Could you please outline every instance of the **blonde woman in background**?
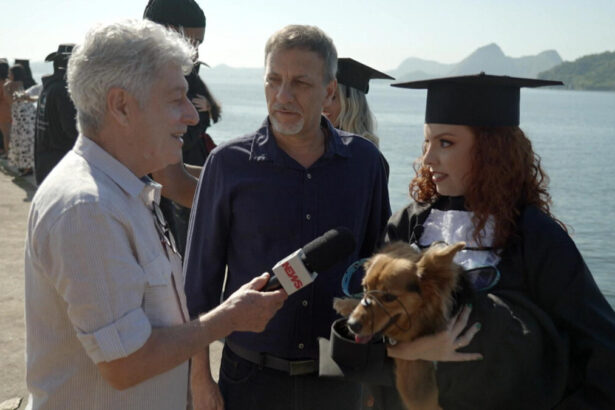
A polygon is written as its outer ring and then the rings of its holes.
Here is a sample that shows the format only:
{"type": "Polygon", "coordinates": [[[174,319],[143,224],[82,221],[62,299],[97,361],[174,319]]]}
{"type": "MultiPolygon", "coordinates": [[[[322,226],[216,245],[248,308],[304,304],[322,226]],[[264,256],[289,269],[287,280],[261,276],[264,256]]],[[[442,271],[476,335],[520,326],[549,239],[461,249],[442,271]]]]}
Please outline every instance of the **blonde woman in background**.
{"type": "Polygon", "coordinates": [[[374,79],[394,79],[394,78],[361,63],[351,58],[339,58],[338,63],[338,69],[337,74],[338,86],[331,105],[325,108],[324,114],[336,128],[362,136],[379,146],[379,138],[374,134],[375,122],[374,117],[367,102],[366,95],[369,90],[369,80],[374,79]]]}

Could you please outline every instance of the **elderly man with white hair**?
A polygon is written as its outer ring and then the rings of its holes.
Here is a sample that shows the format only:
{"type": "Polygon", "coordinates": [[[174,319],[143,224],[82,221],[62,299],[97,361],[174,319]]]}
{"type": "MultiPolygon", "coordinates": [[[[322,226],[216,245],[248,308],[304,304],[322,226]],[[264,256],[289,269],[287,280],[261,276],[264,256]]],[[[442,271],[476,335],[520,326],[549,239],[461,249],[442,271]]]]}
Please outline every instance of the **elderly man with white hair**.
{"type": "Polygon", "coordinates": [[[33,200],[29,217],[25,256],[27,348],[27,383],[30,394],[29,409],[186,409],[188,393],[188,359],[214,341],[234,331],[261,331],[286,298],[284,291],[258,292],[268,279],[266,273],[244,285],[219,307],[190,321],[186,307],[181,262],[158,206],[161,186],[149,179],[147,175],[181,159],[182,135],[199,117],[186,95],[187,86],[184,76],[192,67],[192,46],[177,34],[149,21],[128,21],[98,27],[90,31],[82,44],[76,47],[68,67],[69,91],[76,107],[80,134],[74,147],[53,170],[39,188],[33,200]]]}

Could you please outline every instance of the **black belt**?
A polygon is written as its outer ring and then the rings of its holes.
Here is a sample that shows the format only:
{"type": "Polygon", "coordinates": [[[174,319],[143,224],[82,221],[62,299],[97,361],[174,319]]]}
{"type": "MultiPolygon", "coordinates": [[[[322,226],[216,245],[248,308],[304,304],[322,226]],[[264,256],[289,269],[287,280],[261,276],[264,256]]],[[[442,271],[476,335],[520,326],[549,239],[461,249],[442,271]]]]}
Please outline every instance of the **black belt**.
{"type": "Polygon", "coordinates": [[[244,348],[226,339],[225,344],[234,354],[250,362],[261,366],[285,372],[292,376],[316,373],[318,370],[318,364],[316,360],[298,360],[296,361],[283,359],[264,353],[255,352],[244,348]]]}

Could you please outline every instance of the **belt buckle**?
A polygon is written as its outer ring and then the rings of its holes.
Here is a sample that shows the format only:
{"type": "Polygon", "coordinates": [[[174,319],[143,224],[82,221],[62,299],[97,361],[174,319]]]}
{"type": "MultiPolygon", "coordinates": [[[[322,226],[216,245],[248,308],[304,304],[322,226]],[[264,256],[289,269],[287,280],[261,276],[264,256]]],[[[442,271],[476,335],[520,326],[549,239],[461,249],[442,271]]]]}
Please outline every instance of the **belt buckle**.
{"type": "Polygon", "coordinates": [[[303,375],[307,374],[314,373],[316,369],[315,362],[314,360],[306,360],[302,361],[291,361],[289,364],[289,373],[291,376],[298,375],[303,375]]]}

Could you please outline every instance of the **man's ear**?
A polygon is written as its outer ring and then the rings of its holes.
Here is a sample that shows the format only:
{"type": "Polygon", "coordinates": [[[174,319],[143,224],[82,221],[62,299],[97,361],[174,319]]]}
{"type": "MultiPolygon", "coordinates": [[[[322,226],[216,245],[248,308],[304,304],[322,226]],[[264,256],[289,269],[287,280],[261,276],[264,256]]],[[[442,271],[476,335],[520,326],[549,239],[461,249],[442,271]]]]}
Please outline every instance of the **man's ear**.
{"type": "Polygon", "coordinates": [[[337,89],[337,79],[334,78],[334,79],[330,81],[326,87],[326,94],[325,99],[323,102],[323,108],[328,106],[332,103],[333,97],[337,89]]]}
{"type": "Polygon", "coordinates": [[[130,116],[133,112],[137,103],[136,99],[128,92],[125,89],[117,87],[113,87],[108,91],[106,100],[107,110],[107,114],[111,116],[117,123],[123,126],[127,126],[130,122],[130,116]]]}

